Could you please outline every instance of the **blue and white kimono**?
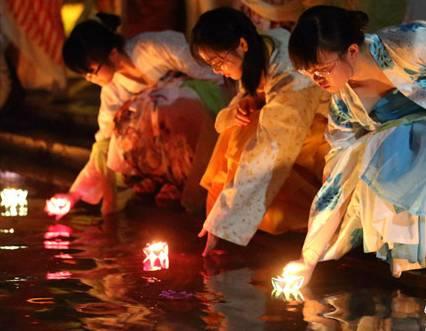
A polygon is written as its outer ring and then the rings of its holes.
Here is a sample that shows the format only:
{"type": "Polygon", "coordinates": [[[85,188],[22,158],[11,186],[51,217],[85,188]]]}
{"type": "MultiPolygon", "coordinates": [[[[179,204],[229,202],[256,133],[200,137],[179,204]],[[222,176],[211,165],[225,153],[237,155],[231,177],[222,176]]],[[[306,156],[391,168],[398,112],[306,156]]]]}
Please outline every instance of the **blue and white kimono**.
{"type": "Polygon", "coordinates": [[[312,203],[309,226],[302,253],[304,260],[309,263],[339,258],[353,247],[363,242],[364,252],[376,252],[377,257],[389,262],[394,276],[399,276],[402,271],[426,267],[426,241],[425,219],[426,213],[426,21],[418,21],[384,29],[376,34],[366,34],[366,43],[371,54],[388,79],[394,84],[395,89],[380,99],[370,112],[366,111],[357,95],[349,85],[333,97],[329,118],[328,139],[332,147],[328,156],[325,170],[326,180],[312,203]]]}

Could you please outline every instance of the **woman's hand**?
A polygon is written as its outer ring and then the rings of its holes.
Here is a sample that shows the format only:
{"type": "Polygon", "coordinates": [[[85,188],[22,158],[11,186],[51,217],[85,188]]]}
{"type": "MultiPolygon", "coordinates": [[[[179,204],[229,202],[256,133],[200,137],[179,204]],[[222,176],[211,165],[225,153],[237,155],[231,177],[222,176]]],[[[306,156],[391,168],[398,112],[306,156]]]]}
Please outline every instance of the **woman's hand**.
{"type": "Polygon", "coordinates": [[[236,124],[239,126],[247,126],[251,121],[251,114],[255,112],[260,110],[264,105],[264,101],[261,97],[245,96],[238,101],[237,110],[235,117],[236,124]]]}
{"type": "Polygon", "coordinates": [[[284,267],[282,276],[285,278],[291,278],[295,276],[303,277],[303,281],[301,285],[301,287],[302,287],[306,286],[309,282],[310,280],[315,267],[315,264],[310,264],[303,261],[303,259],[298,260],[290,262],[284,267]]]}
{"type": "Polygon", "coordinates": [[[207,235],[207,238],[206,243],[202,256],[205,257],[215,252],[215,249],[219,240],[219,238],[214,235],[203,228],[199,233],[198,236],[200,238],[205,237],[203,236],[207,235]]]}

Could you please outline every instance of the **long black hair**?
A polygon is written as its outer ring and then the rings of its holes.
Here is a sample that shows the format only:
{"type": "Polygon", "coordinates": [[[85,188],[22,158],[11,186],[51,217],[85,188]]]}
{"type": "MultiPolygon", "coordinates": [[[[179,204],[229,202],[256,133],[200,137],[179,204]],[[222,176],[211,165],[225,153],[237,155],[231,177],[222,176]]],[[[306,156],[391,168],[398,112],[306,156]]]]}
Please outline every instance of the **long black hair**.
{"type": "Polygon", "coordinates": [[[97,19],[90,19],[81,23],[77,24],[64,44],[62,52],[65,65],[70,69],[76,72],[84,74],[90,72],[90,67],[91,63],[102,64],[109,63],[108,59],[111,51],[115,48],[122,53],[125,41],[123,37],[115,32],[121,23],[120,17],[111,14],[101,13],[97,13],[97,19]]]}
{"type": "Polygon", "coordinates": [[[341,55],[345,53],[351,44],[356,44],[361,46],[364,41],[364,30],[368,23],[368,15],[360,11],[353,11],[333,6],[315,6],[305,11],[300,17],[291,35],[289,42],[289,54],[292,62],[296,69],[307,69],[318,63],[318,54],[320,50],[335,52],[341,55]]]}
{"type": "Polygon", "coordinates": [[[239,45],[241,37],[247,41],[248,49],[244,56],[242,67],[242,84],[245,90],[251,95],[255,95],[261,80],[262,74],[266,72],[268,64],[268,55],[266,45],[262,37],[256,30],[256,28],[249,18],[243,13],[230,7],[222,7],[206,12],[200,16],[192,31],[190,46],[192,54],[197,60],[204,62],[200,56],[199,51],[203,49],[209,49],[217,52],[235,50],[239,45]]]}

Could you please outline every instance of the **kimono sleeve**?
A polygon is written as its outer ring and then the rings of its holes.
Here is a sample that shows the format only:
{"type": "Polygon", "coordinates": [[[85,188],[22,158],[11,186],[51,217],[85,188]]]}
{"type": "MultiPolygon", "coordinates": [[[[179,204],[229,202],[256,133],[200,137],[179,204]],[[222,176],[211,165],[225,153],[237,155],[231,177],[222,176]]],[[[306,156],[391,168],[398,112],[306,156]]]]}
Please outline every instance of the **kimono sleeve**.
{"type": "Polygon", "coordinates": [[[239,165],[233,180],[225,186],[215,203],[204,224],[206,230],[221,238],[240,245],[247,245],[250,240],[255,233],[267,209],[287,178],[302,147],[304,140],[310,129],[320,94],[319,88],[309,87],[296,92],[292,88],[292,83],[282,89],[266,102],[265,106],[261,109],[257,131],[253,138],[246,143],[242,152],[239,165]]]}
{"type": "Polygon", "coordinates": [[[328,117],[328,127],[326,135],[327,140],[332,148],[333,152],[339,149],[343,149],[354,143],[364,132],[360,125],[353,121],[348,107],[343,100],[338,97],[334,96],[331,99],[328,117]]]}
{"type": "Polygon", "coordinates": [[[114,127],[114,116],[118,109],[122,106],[123,102],[117,95],[112,87],[107,86],[102,89],[101,94],[101,103],[98,115],[98,124],[99,128],[95,136],[95,141],[100,141],[111,138],[114,127]]]}

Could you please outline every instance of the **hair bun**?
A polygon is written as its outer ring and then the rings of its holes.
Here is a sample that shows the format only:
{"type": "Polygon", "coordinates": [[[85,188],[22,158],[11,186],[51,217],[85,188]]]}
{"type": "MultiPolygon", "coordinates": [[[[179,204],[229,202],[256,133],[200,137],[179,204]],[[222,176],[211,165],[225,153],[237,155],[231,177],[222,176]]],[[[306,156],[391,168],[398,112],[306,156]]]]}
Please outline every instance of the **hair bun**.
{"type": "Polygon", "coordinates": [[[351,23],[352,23],[354,28],[358,29],[360,31],[364,31],[366,28],[369,22],[369,18],[367,14],[365,12],[359,11],[348,11],[348,15],[351,23]]]}
{"type": "Polygon", "coordinates": [[[110,30],[114,32],[118,29],[117,28],[121,25],[121,18],[118,16],[117,15],[100,12],[96,14],[96,15],[104,26],[110,30]]]}

